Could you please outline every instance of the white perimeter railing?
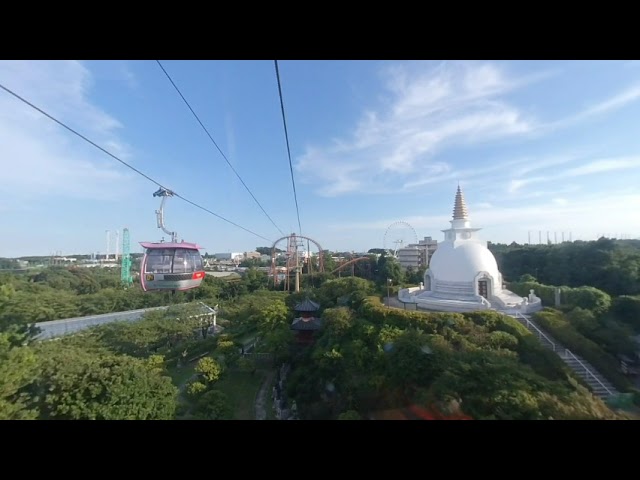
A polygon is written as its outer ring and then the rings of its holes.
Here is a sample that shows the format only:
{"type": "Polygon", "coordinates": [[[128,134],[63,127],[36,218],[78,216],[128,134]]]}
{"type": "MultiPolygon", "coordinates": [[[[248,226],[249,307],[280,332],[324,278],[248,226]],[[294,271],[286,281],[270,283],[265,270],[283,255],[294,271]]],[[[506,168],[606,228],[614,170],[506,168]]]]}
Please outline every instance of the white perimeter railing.
{"type": "Polygon", "coordinates": [[[599,385],[606,390],[609,395],[613,395],[613,392],[605,386],[589,368],[572,353],[569,349],[565,349],[565,354],[567,354],[570,356],[580,364],[584,369],[587,374],[594,378],[599,385]]]}
{"type": "Polygon", "coordinates": [[[556,346],[554,342],[550,340],[548,336],[526,317],[520,313],[516,311],[515,317],[524,320],[526,328],[532,327],[538,334],[538,338],[544,338],[551,346],[553,351],[556,352],[556,346]]]}

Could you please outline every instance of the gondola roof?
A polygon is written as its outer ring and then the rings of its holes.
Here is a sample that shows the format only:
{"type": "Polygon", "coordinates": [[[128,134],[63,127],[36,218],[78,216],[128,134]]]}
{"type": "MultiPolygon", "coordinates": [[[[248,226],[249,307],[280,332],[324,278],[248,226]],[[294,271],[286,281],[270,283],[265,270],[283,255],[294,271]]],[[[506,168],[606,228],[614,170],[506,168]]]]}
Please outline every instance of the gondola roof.
{"type": "Polygon", "coordinates": [[[194,243],[184,242],[159,242],[155,243],[151,242],[140,242],[140,245],[145,248],[156,249],[168,249],[177,248],[196,249],[198,250],[204,248],[194,243]]]}

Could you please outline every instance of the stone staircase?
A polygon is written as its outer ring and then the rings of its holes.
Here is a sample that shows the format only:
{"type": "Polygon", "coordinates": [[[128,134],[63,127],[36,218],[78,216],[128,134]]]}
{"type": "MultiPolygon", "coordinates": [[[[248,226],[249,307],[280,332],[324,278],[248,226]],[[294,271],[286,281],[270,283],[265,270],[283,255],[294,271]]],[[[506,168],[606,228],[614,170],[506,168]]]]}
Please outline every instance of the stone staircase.
{"type": "Polygon", "coordinates": [[[546,333],[527,315],[518,313],[509,315],[523,325],[536,336],[545,347],[550,349],[556,353],[573,371],[585,381],[592,391],[594,395],[599,397],[604,400],[619,393],[611,383],[605,378],[591,365],[584,359],[567,349],[546,333]]]}

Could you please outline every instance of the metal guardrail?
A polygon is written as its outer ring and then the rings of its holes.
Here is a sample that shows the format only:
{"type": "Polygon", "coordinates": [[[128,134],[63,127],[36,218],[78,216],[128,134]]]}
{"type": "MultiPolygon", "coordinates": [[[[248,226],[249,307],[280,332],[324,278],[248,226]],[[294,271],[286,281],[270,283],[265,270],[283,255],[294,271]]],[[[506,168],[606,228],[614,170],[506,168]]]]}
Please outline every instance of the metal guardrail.
{"type": "MultiPolygon", "coordinates": [[[[609,395],[615,394],[600,381],[600,380],[584,363],[572,353],[569,349],[565,348],[565,357],[570,356],[579,363],[586,373],[592,377],[609,395]]],[[[534,323],[528,320],[525,316],[518,312],[514,316],[521,318],[526,322],[526,327],[530,326],[534,328],[538,334],[545,338],[552,346],[554,353],[556,350],[555,343],[550,340],[534,323]]]]}
{"type": "Polygon", "coordinates": [[[526,325],[527,329],[530,325],[538,334],[540,339],[541,336],[542,337],[552,346],[552,350],[556,353],[556,346],[554,342],[541,330],[532,322],[526,317],[522,314],[518,312],[515,315],[516,318],[520,317],[521,318],[526,322],[526,325]]]}
{"type": "MultiPolygon", "coordinates": [[[[38,322],[33,325],[41,330],[36,337],[39,340],[47,340],[71,334],[74,334],[86,329],[97,326],[117,322],[134,322],[140,320],[144,314],[155,311],[167,310],[172,306],[159,306],[139,309],[116,312],[63,319],[42,322],[38,322]]],[[[218,312],[217,308],[212,308],[202,302],[198,302],[209,311],[195,316],[213,315],[215,319],[218,312]]]]}
{"type": "Polygon", "coordinates": [[[606,390],[609,395],[613,395],[613,392],[609,389],[592,373],[590,369],[573,354],[569,349],[565,349],[565,354],[569,355],[574,359],[583,367],[585,371],[595,379],[600,386],[606,390]]]}

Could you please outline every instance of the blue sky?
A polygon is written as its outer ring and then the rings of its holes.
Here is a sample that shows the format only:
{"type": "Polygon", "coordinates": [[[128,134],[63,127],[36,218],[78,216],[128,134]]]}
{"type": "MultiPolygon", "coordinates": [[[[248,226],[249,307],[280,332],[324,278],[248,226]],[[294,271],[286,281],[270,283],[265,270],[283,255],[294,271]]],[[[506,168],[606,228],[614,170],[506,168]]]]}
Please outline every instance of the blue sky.
{"type": "MultiPolygon", "coordinates": [[[[303,233],[329,249],[362,251],[381,246],[388,225],[402,220],[412,225],[419,237],[443,238],[440,230],[448,227],[458,181],[464,191],[473,225],[483,227],[482,238],[496,242],[526,242],[530,230],[536,242],[539,230],[580,239],[592,239],[603,233],[640,237],[640,143],[640,61],[279,61],[303,233]]],[[[267,245],[282,236],[254,202],[188,110],[155,61],[0,61],[0,82],[179,194],[269,239],[257,238],[176,198],[169,200],[165,220],[183,239],[201,244],[206,252],[245,251],[267,245]]],[[[152,195],[157,187],[6,93],[0,90],[0,256],[86,253],[106,250],[105,230],[130,229],[133,251],[141,251],[138,241],[159,241],[154,211],[160,203],[152,195]]],[[[273,61],[162,61],[164,65],[231,163],[275,222],[286,233],[298,230],[273,61]]]]}

